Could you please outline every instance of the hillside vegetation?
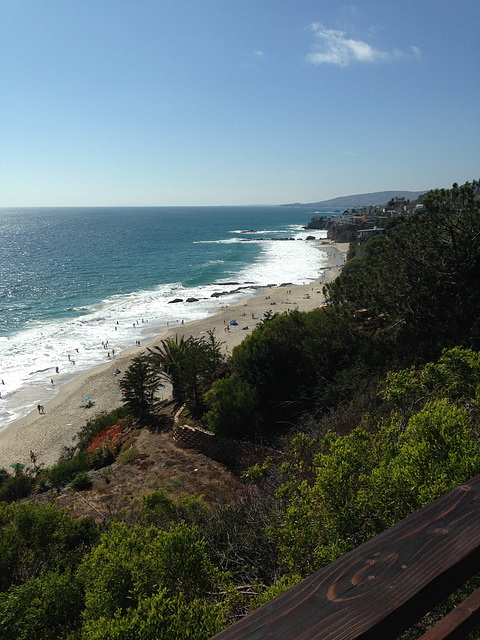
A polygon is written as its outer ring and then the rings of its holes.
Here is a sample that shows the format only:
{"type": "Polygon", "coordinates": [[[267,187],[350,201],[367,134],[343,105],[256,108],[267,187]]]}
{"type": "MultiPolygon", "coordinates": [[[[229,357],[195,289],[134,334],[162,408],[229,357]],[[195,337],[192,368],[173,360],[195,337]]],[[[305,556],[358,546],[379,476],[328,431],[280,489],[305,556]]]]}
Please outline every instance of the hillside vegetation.
{"type": "MultiPolygon", "coordinates": [[[[20,473],[0,487],[0,637],[25,639],[104,640],[205,639],[306,576],[480,472],[479,407],[480,370],[480,210],[479,182],[430,192],[423,198],[424,210],[399,220],[385,234],[369,241],[361,257],[350,260],[337,280],[325,287],[328,307],[307,313],[272,314],[223,361],[214,338],[165,343],[158,352],[135,361],[126,384],[126,407],[145,420],[149,409],[148,381],[152,375],[170,379],[177,401],[186,405],[190,419],[224,436],[270,444],[278,453],[244,472],[245,489],[240,500],[213,509],[204,499],[185,495],[173,500],[164,490],[146,494],[136,509],[119,511],[101,526],[88,519],[73,519],[63,509],[13,500],[33,478],[20,473]]],[[[117,456],[122,444],[115,438],[131,419],[120,413],[101,425],[89,425],[82,433],[80,450],[69,462],[74,468],[69,479],[117,456]]]]}

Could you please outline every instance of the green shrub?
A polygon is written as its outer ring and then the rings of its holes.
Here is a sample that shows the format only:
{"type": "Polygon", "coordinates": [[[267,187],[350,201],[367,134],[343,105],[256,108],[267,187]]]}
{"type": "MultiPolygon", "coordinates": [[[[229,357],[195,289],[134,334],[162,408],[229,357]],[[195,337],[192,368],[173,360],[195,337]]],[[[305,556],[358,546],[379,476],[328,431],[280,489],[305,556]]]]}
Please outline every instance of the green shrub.
{"type": "Polygon", "coordinates": [[[137,459],[139,455],[139,450],[134,447],[125,450],[120,453],[116,461],[120,464],[130,464],[137,459]]]}
{"type": "Polygon", "coordinates": [[[57,488],[65,485],[72,481],[77,474],[83,471],[87,471],[90,467],[87,456],[84,452],[79,452],[71,460],[60,460],[47,470],[48,480],[51,486],[57,488]]]}
{"type": "Polygon", "coordinates": [[[87,490],[91,489],[93,482],[92,480],[86,471],[82,471],[76,475],[70,484],[71,488],[76,491],[80,491],[87,490]]]}
{"type": "Polygon", "coordinates": [[[6,469],[4,468],[0,468],[0,487],[1,487],[9,480],[10,476],[10,475],[6,469]]]}
{"type": "Polygon", "coordinates": [[[32,491],[35,481],[33,477],[20,470],[17,470],[14,476],[10,476],[6,481],[4,481],[0,488],[0,501],[11,502],[27,497],[32,491]]]}
{"type": "Polygon", "coordinates": [[[144,520],[149,525],[154,525],[159,528],[168,529],[172,523],[178,523],[183,522],[189,525],[197,524],[201,522],[205,522],[209,520],[210,512],[203,496],[197,497],[182,494],[176,499],[171,498],[162,488],[149,494],[143,496],[143,500],[141,509],[144,520]]]}
{"type": "Polygon", "coordinates": [[[77,581],[67,572],[50,571],[42,575],[13,586],[7,591],[0,593],[0,626],[2,638],[14,638],[18,640],[57,640],[74,637],[68,634],[80,625],[80,618],[83,601],[81,588],[77,581]]]}
{"type": "Polygon", "coordinates": [[[220,379],[213,383],[212,387],[207,393],[205,397],[210,406],[210,410],[203,416],[210,430],[219,435],[230,437],[244,437],[248,434],[254,432],[256,424],[256,411],[258,404],[257,391],[235,373],[220,379]]]}

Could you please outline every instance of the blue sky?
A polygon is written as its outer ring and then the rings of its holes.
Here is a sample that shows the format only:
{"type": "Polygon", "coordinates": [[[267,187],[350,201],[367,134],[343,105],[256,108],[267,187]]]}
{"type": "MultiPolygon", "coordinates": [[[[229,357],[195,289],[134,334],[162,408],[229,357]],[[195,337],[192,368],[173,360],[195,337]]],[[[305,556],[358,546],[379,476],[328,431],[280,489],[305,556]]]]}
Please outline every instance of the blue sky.
{"type": "Polygon", "coordinates": [[[360,0],[354,4],[325,0],[0,0],[0,206],[216,205],[269,204],[318,201],[344,195],[394,189],[418,190],[450,186],[480,177],[480,3],[476,0],[360,0]]]}

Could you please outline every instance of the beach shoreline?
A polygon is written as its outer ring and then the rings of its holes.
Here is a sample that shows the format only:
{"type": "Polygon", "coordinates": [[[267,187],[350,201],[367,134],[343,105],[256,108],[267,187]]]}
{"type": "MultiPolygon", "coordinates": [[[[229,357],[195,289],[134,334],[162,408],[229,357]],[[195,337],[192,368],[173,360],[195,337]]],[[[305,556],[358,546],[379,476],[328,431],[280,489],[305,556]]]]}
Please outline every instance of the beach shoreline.
{"type": "MultiPolygon", "coordinates": [[[[106,363],[92,368],[58,388],[56,395],[44,405],[45,414],[41,413],[35,408],[25,416],[7,425],[0,433],[0,467],[10,470],[10,464],[20,462],[31,468],[30,449],[35,453],[38,465],[50,466],[58,460],[64,448],[74,446],[75,436],[86,421],[101,413],[110,411],[122,405],[122,395],[118,380],[131,363],[132,358],[170,337],[207,336],[209,331],[214,331],[215,336],[221,343],[225,354],[230,355],[233,348],[251,333],[265,312],[281,313],[293,310],[309,311],[320,306],[323,301],[323,285],[335,279],[343,266],[349,244],[328,243],[329,256],[324,269],[325,278],[302,285],[285,285],[265,288],[253,296],[241,299],[231,305],[220,307],[212,314],[198,320],[166,328],[152,339],[142,345],[126,349],[106,363]],[[84,408],[82,398],[90,397],[95,403],[90,409],[84,408]],[[122,372],[119,376],[113,376],[117,368],[122,372]],[[237,325],[229,324],[236,319],[237,325]]],[[[158,400],[166,399],[171,391],[168,386],[159,391],[158,400]]],[[[318,247],[325,251],[325,242],[318,247]]]]}

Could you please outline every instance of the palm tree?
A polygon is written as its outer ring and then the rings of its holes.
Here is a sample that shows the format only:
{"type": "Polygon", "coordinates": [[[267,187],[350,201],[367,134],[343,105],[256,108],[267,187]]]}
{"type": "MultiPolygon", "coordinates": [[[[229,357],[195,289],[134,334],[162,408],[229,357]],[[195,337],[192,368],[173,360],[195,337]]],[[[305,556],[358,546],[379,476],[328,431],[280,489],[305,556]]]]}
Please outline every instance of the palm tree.
{"type": "Polygon", "coordinates": [[[160,371],[160,376],[172,384],[172,394],[175,401],[186,405],[193,415],[201,416],[205,408],[204,394],[211,386],[215,373],[224,362],[219,343],[215,338],[213,332],[209,332],[209,338],[195,338],[191,336],[187,339],[178,337],[162,340],[161,345],[149,350],[152,358],[157,361],[160,371]]]}
{"type": "Polygon", "coordinates": [[[154,350],[147,348],[158,367],[160,377],[172,384],[172,394],[175,401],[181,401],[183,397],[181,379],[182,363],[184,359],[184,355],[191,338],[186,339],[182,336],[179,341],[176,335],[174,340],[172,337],[161,341],[161,346],[155,346],[154,350]]]}

